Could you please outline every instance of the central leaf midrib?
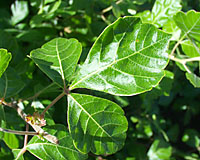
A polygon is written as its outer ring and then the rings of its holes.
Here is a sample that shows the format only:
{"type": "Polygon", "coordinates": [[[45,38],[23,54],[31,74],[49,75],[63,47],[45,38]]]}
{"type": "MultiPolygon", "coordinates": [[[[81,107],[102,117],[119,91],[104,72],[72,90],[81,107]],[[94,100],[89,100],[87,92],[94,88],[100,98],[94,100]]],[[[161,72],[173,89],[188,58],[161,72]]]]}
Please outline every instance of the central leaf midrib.
{"type": "Polygon", "coordinates": [[[141,52],[142,51],[160,42],[166,39],[168,39],[166,38],[168,37],[164,38],[160,40],[159,40],[156,42],[148,46],[147,46],[136,52],[134,52],[134,53],[120,59],[114,61],[110,64],[99,69],[93,72],[88,75],[87,75],[81,79],[69,88],[72,89],[76,86],[76,85],[80,83],[86,79],[99,72],[102,71],[107,68],[115,64],[120,61],[130,57],[141,52]]]}
{"type": "Polygon", "coordinates": [[[64,74],[62,66],[61,60],[58,49],[58,40],[56,40],[56,49],[57,57],[58,59],[61,72],[61,75],[63,82],[64,87],[66,85],[65,82],[64,74]]]}
{"type": "MultiPolygon", "coordinates": [[[[49,146],[51,146],[58,147],[56,146],[56,145],[49,143],[33,143],[35,144],[30,144],[25,147],[28,148],[34,145],[41,145],[46,146],[44,145],[49,146]]],[[[79,153],[79,152],[70,148],[58,145],[60,146],[57,146],[60,148],[61,148],[72,151],[73,152],[79,153]]]]}
{"type": "Polygon", "coordinates": [[[81,105],[82,104],[79,104],[73,96],[69,95],[81,109],[87,114],[89,118],[91,118],[92,121],[105,133],[106,133],[106,135],[110,137],[113,141],[115,141],[110,134],[105,131],[104,128],[102,128],[98,122],[84,109],[81,105]]]}

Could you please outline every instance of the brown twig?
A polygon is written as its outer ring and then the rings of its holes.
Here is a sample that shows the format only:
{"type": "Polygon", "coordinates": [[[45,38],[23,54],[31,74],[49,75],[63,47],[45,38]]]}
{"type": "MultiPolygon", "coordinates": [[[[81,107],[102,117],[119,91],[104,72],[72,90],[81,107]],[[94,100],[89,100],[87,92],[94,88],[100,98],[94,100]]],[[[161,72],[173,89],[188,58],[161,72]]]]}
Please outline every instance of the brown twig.
{"type": "Polygon", "coordinates": [[[38,135],[40,134],[36,132],[22,131],[18,131],[14,130],[6,129],[0,127],[0,131],[3,132],[14,134],[19,135],[38,135]]]}
{"type": "Polygon", "coordinates": [[[67,93],[64,92],[62,93],[51,102],[52,103],[48,105],[41,114],[42,117],[44,117],[47,110],[51,107],[59,100],[67,93]]]}
{"type": "MultiPolygon", "coordinates": [[[[25,135],[24,140],[24,149],[26,147],[28,140],[28,135],[25,135]]],[[[29,131],[29,125],[30,124],[26,123],[26,131],[29,131]]]]}
{"type": "MultiPolygon", "coordinates": [[[[12,108],[16,109],[17,112],[21,118],[33,128],[36,132],[34,132],[34,135],[40,135],[38,136],[43,137],[49,141],[55,144],[58,144],[59,142],[57,138],[55,136],[51,135],[47,132],[46,132],[39,126],[31,123],[31,121],[28,121],[26,120],[27,114],[24,112],[23,111],[17,104],[17,102],[8,103],[3,100],[1,100],[1,103],[6,106],[8,106],[12,108]]],[[[29,134],[31,132],[21,132],[23,133],[29,134]]],[[[20,132],[22,131],[18,131],[20,132]]]]}

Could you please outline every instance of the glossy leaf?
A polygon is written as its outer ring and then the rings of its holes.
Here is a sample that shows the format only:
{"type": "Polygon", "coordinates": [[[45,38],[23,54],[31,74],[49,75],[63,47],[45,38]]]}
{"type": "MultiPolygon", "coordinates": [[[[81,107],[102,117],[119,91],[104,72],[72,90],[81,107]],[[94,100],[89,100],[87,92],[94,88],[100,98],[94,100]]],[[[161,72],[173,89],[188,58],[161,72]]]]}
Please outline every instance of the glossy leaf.
{"type": "Polygon", "coordinates": [[[8,51],[4,49],[0,49],[0,78],[5,71],[10,61],[12,56],[11,53],[7,52],[8,51]]]}
{"type": "Polygon", "coordinates": [[[165,32],[172,34],[172,36],[171,40],[175,40],[178,41],[180,37],[181,33],[181,31],[173,20],[172,20],[170,21],[169,21],[163,25],[163,31],[167,31],[165,32]]]}
{"type": "Polygon", "coordinates": [[[56,38],[45,44],[40,48],[32,51],[31,53],[31,57],[33,60],[44,73],[50,78],[62,87],[68,84],[71,79],[74,72],[80,56],[81,52],[81,44],[75,39],[56,38]]]}
{"type": "Polygon", "coordinates": [[[186,73],[186,77],[194,87],[199,88],[200,88],[200,77],[197,76],[193,73],[186,73]]]}
{"type": "Polygon", "coordinates": [[[74,144],[78,150],[84,153],[91,151],[96,154],[111,154],[116,152],[122,148],[124,144],[124,141],[126,137],[126,131],[128,126],[126,118],[122,109],[116,104],[108,100],[92,96],[80,94],[69,94],[68,97],[68,121],[69,129],[73,139],[74,144]]]}
{"type": "Polygon", "coordinates": [[[45,140],[45,141],[40,140],[37,136],[33,137],[30,141],[26,147],[26,148],[30,153],[34,155],[40,159],[45,160],[53,159],[66,160],[83,160],[87,158],[87,156],[83,154],[82,154],[75,149],[73,145],[72,139],[67,130],[65,126],[61,125],[56,125],[54,126],[46,127],[47,132],[55,136],[59,139],[59,143],[58,145],[50,143],[45,140]]]}
{"type": "Polygon", "coordinates": [[[197,12],[193,10],[191,10],[186,13],[182,12],[178,12],[174,17],[174,20],[179,28],[183,31],[184,35],[189,36],[191,38],[193,38],[199,41],[200,41],[200,12],[197,12]]]}
{"type": "MultiPolygon", "coordinates": [[[[182,49],[185,54],[190,57],[196,57],[200,56],[200,54],[192,43],[192,42],[188,40],[184,40],[181,44],[182,49]]],[[[197,46],[200,48],[200,44],[198,42],[197,46]]]]}
{"type": "Polygon", "coordinates": [[[115,95],[134,95],[150,90],[158,84],[164,75],[164,69],[168,62],[168,55],[166,52],[168,45],[169,40],[171,36],[159,30],[152,25],[148,24],[142,24],[140,19],[135,17],[127,17],[123,18],[120,18],[115,22],[106,28],[103,32],[98,38],[91,49],[87,58],[83,65],[82,65],[78,74],[72,84],[70,89],[81,88],[87,88],[106,92],[115,95]]]}
{"type": "Polygon", "coordinates": [[[11,10],[13,15],[12,18],[12,22],[14,26],[16,24],[23,20],[27,16],[29,12],[28,7],[28,2],[26,1],[14,1],[16,2],[11,5],[11,10]]]}
{"type": "Polygon", "coordinates": [[[20,76],[16,73],[14,69],[10,68],[8,68],[4,73],[0,79],[0,98],[7,98],[11,96],[13,96],[20,92],[24,87],[25,85],[23,81],[21,80],[20,76]]]}
{"type": "Polygon", "coordinates": [[[156,2],[155,2],[151,12],[147,10],[143,12],[138,14],[138,16],[140,16],[142,18],[143,22],[146,22],[154,24],[158,27],[161,27],[168,22],[173,19],[173,17],[177,12],[181,10],[182,6],[180,4],[181,0],[156,0],[156,2]]]}

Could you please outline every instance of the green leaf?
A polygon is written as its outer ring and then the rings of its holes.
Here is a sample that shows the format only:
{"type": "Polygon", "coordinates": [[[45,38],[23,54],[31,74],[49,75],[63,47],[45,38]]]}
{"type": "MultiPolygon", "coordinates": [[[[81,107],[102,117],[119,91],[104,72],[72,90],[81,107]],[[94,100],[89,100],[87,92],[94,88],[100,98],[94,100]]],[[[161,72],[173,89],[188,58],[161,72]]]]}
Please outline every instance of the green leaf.
{"type": "Polygon", "coordinates": [[[14,149],[19,147],[19,141],[16,136],[17,135],[6,133],[4,133],[4,138],[3,139],[4,141],[10,149],[14,149]]]}
{"type": "Polygon", "coordinates": [[[11,20],[13,24],[14,25],[20,22],[24,19],[26,18],[29,13],[28,6],[28,2],[26,1],[20,1],[16,0],[15,3],[14,2],[11,6],[12,15],[13,15],[11,20]]]}
{"type": "MultiPolygon", "coordinates": [[[[5,128],[6,126],[6,122],[4,109],[3,105],[0,105],[0,127],[5,128]]],[[[0,132],[0,139],[2,139],[4,135],[4,133],[2,132],[0,132]]]]}
{"type": "Polygon", "coordinates": [[[25,85],[23,81],[21,80],[20,76],[16,73],[14,69],[10,68],[8,68],[4,73],[0,79],[0,98],[7,98],[15,95],[21,91],[24,87],[25,85]]]}
{"type": "MultiPolygon", "coordinates": [[[[185,54],[190,57],[196,57],[200,56],[199,52],[198,52],[194,46],[191,41],[187,40],[184,40],[181,44],[182,49],[185,54]]],[[[200,44],[198,42],[197,46],[200,48],[200,44]]]]}
{"type": "Polygon", "coordinates": [[[200,77],[197,76],[193,73],[186,73],[186,77],[194,87],[199,88],[200,88],[200,77]]]}
{"type": "Polygon", "coordinates": [[[45,74],[59,85],[62,87],[68,84],[71,79],[74,72],[80,56],[81,52],[81,44],[75,39],[56,38],[45,44],[40,48],[32,51],[31,53],[31,57],[33,60],[38,66],[45,74]]]}
{"type": "Polygon", "coordinates": [[[118,18],[121,16],[121,12],[119,6],[114,2],[110,3],[112,4],[112,11],[115,17],[118,18]]]}
{"type": "Polygon", "coordinates": [[[200,12],[197,12],[193,10],[188,11],[185,15],[185,13],[180,11],[181,12],[179,12],[174,16],[174,20],[179,28],[182,30],[185,36],[190,36],[188,37],[193,38],[199,41],[200,41],[200,12]]]}
{"type": "Polygon", "coordinates": [[[5,71],[10,61],[12,56],[11,53],[7,52],[7,50],[5,49],[0,49],[0,78],[5,71]]]}
{"type": "Polygon", "coordinates": [[[170,20],[172,21],[169,21],[163,25],[163,31],[167,31],[165,32],[172,34],[172,36],[171,40],[175,40],[178,41],[180,37],[181,33],[181,31],[178,27],[174,21],[175,20],[170,20]]]}
{"type": "Polygon", "coordinates": [[[148,11],[148,10],[138,14],[142,18],[143,22],[146,22],[154,24],[158,27],[161,27],[168,22],[173,19],[173,17],[177,12],[181,10],[182,6],[180,4],[181,0],[156,0],[152,9],[152,12],[148,11]]]}
{"type": "Polygon", "coordinates": [[[22,154],[21,153],[21,149],[13,149],[12,152],[14,154],[15,160],[24,160],[24,158],[22,154]]]}
{"type": "Polygon", "coordinates": [[[87,88],[106,92],[115,95],[135,95],[150,90],[158,84],[164,75],[164,69],[168,63],[168,55],[166,52],[168,45],[169,40],[171,36],[159,30],[152,25],[148,24],[142,24],[140,19],[135,17],[123,17],[125,18],[120,18],[115,22],[106,28],[103,32],[98,38],[91,49],[87,58],[83,65],[82,65],[78,74],[76,78],[71,85],[70,89],[81,88],[87,88]]]}
{"type": "Polygon", "coordinates": [[[59,143],[58,145],[50,143],[45,140],[45,141],[40,140],[37,136],[33,137],[25,148],[32,154],[36,156],[40,159],[45,160],[53,159],[66,160],[82,160],[87,158],[87,155],[85,155],[79,152],[74,148],[72,139],[67,130],[65,126],[61,125],[56,125],[54,126],[46,127],[46,131],[52,135],[54,135],[59,139],[59,143]]]}
{"type": "Polygon", "coordinates": [[[124,141],[126,137],[126,132],[128,125],[126,118],[122,109],[116,104],[108,100],[92,96],[80,94],[69,94],[68,97],[68,121],[69,129],[73,139],[74,144],[78,150],[84,153],[91,151],[96,154],[111,154],[116,152],[122,148],[124,144],[124,141]]]}
{"type": "Polygon", "coordinates": [[[163,141],[157,140],[155,140],[151,146],[147,154],[149,158],[149,160],[170,160],[170,159],[172,152],[172,147],[168,145],[168,144],[163,141]]]}

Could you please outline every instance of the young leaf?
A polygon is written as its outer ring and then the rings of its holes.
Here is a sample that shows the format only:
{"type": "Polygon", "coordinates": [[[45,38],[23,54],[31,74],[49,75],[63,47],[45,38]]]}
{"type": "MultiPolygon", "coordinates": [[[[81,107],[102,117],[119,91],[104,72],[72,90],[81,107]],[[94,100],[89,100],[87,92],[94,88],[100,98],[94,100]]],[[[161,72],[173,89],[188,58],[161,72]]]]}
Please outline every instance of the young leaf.
{"type": "Polygon", "coordinates": [[[74,72],[80,56],[81,52],[81,44],[75,39],[56,38],[45,44],[40,48],[32,51],[31,53],[31,57],[33,60],[43,72],[49,76],[49,78],[50,78],[62,87],[63,87],[68,84],[71,79],[74,72]]]}
{"type": "Polygon", "coordinates": [[[173,35],[172,36],[171,40],[175,40],[178,41],[180,37],[181,33],[181,31],[178,27],[174,21],[175,20],[172,20],[168,22],[163,25],[163,31],[164,31],[168,33],[173,35]]]}
{"type": "Polygon", "coordinates": [[[143,22],[146,22],[154,24],[158,27],[162,27],[163,25],[167,23],[171,20],[173,19],[173,15],[174,15],[179,11],[181,10],[182,6],[180,4],[181,0],[156,0],[152,9],[152,12],[151,12],[147,10],[143,12],[138,14],[138,16],[140,16],[142,18],[143,22]]]}
{"type": "Polygon", "coordinates": [[[200,88],[200,77],[197,76],[193,73],[186,73],[186,77],[194,87],[199,88],[200,88]]]}
{"type": "Polygon", "coordinates": [[[179,11],[180,11],[182,7],[180,3],[182,1],[180,0],[156,0],[156,1],[153,7],[152,12],[153,19],[152,23],[157,25],[159,27],[163,26],[163,24],[164,24],[172,19],[173,19],[173,15],[174,15],[179,11]]]}
{"type": "MultiPolygon", "coordinates": [[[[181,44],[182,49],[185,54],[190,57],[196,57],[200,56],[200,54],[192,43],[192,42],[188,40],[184,40],[181,44]]],[[[200,44],[198,43],[197,42],[197,47],[199,47],[200,49],[200,44]]]]}
{"type": "Polygon", "coordinates": [[[51,159],[66,160],[83,160],[87,158],[87,155],[85,155],[79,152],[74,148],[72,139],[67,130],[65,126],[61,125],[56,125],[46,128],[46,130],[47,132],[55,136],[59,139],[59,143],[58,145],[50,143],[45,140],[45,141],[40,140],[37,136],[34,136],[30,141],[26,147],[26,148],[30,153],[34,155],[40,159],[47,160],[51,159]]]}
{"type": "Polygon", "coordinates": [[[21,91],[24,87],[25,85],[23,81],[21,80],[20,76],[16,73],[14,69],[10,68],[8,68],[4,73],[0,79],[0,98],[7,98],[15,95],[21,91]]]}
{"type": "Polygon", "coordinates": [[[170,35],[159,30],[152,25],[148,24],[142,24],[140,19],[136,17],[127,17],[123,18],[120,18],[115,22],[106,28],[103,32],[98,38],[91,49],[87,58],[85,62],[81,67],[79,72],[76,78],[71,85],[70,89],[81,88],[87,88],[106,92],[115,95],[134,95],[150,90],[158,84],[164,75],[164,69],[168,63],[168,55],[166,51],[170,37],[170,35]]]}
{"type": "Polygon", "coordinates": [[[185,15],[185,13],[181,11],[177,13],[174,17],[174,20],[179,28],[184,32],[185,36],[190,36],[188,37],[193,38],[199,41],[200,41],[200,12],[197,12],[193,10],[188,11],[185,15]]]}
{"type": "Polygon", "coordinates": [[[4,49],[0,49],[0,78],[5,71],[10,61],[12,56],[11,53],[7,52],[8,51],[4,49]]]}
{"type": "Polygon", "coordinates": [[[116,104],[108,100],[92,96],[80,94],[70,94],[68,97],[68,121],[69,129],[73,139],[74,144],[78,150],[84,153],[91,151],[96,154],[111,154],[116,152],[122,148],[124,144],[124,141],[126,137],[126,132],[128,125],[126,118],[122,109],[116,104]]]}
{"type": "Polygon", "coordinates": [[[28,7],[28,2],[26,1],[20,1],[16,0],[15,3],[14,2],[11,6],[11,10],[13,15],[11,20],[12,20],[13,25],[17,24],[18,23],[23,20],[27,16],[29,12],[28,7]]]}

